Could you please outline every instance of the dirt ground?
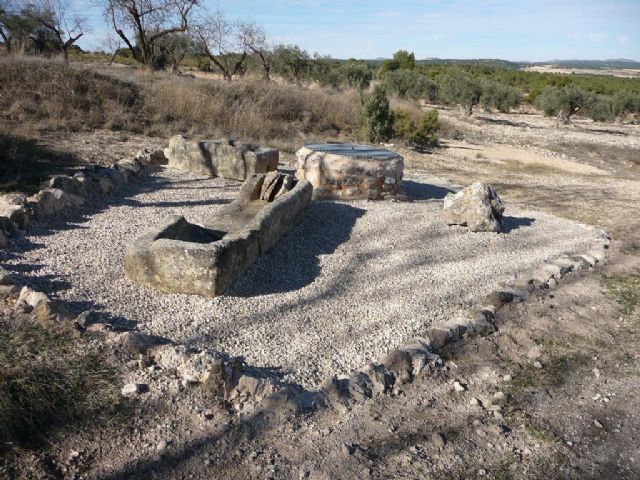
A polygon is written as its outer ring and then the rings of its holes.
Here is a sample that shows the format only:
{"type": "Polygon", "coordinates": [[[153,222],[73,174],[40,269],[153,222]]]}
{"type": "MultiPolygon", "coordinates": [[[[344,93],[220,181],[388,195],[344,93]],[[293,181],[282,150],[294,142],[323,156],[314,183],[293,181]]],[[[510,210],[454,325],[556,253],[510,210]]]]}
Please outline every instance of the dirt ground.
{"type": "Polygon", "coordinates": [[[162,403],[139,402],[133,420],[90,431],[73,431],[52,444],[45,455],[26,455],[21,470],[7,470],[9,478],[174,479],[389,479],[561,479],[640,478],[640,237],[640,125],[605,125],[579,121],[571,126],[558,128],[553,120],[534,115],[494,115],[479,113],[468,119],[451,110],[441,110],[441,116],[463,134],[459,140],[442,141],[442,147],[427,155],[404,150],[406,169],[461,186],[480,180],[492,184],[507,204],[533,208],[607,229],[613,238],[607,264],[562,280],[559,286],[524,303],[514,304],[499,311],[497,332],[488,336],[465,339],[444,351],[444,367],[420,377],[392,395],[377,396],[352,407],[297,414],[288,398],[276,398],[252,413],[238,415],[215,404],[198,388],[182,387],[177,379],[173,390],[162,403]],[[452,387],[454,380],[465,387],[461,392],[452,387]]]}

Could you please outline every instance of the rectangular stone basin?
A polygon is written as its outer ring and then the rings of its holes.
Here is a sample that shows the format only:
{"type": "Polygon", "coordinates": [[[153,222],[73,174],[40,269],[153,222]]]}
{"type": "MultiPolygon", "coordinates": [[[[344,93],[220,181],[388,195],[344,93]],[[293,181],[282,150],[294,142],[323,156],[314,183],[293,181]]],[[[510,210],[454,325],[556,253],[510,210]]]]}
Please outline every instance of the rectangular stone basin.
{"type": "Polygon", "coordinates": [[[221,208],[201,225],[189,223],[183,216],[173,216],[141,237],[128,249],[125,259],[125,272],[129,279],[167,292],[193,294],[209,297],[220,295],[263,253],[271,248],[302,219],[311,199],[312,187],[308,181],[289,182],[281,179],[282,175],[273,172],[267,175],[253,175],[243,185],[237,197],[232,203],[221,208]],[[267,193],[264,187],[268,181],[272,187],[267,193]],[[279,192],[272,193],[277,185],[279,192]],[[292,188],[286,191],[285,184],[292,188]]]}

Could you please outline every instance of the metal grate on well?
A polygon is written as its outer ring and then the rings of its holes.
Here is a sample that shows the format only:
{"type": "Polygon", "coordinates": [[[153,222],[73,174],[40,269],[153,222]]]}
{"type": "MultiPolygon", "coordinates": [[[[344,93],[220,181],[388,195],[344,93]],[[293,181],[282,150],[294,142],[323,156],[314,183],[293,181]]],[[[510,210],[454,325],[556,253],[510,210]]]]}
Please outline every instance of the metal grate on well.
{"type": "Polygon", "coordinates": [[[313,151],[362,159],[378,160],[379,161],[390,160],[398,157],[398,154],[388,150],[370,145],[347,143],[322,143],[318,144],[307,144],[306,147],[313,151]]]}

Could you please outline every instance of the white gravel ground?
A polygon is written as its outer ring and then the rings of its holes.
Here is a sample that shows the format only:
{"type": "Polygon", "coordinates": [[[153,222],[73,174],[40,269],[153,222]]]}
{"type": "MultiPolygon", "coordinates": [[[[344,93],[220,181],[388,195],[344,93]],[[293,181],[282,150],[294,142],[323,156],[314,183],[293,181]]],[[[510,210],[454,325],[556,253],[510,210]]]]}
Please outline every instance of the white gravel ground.
{"type": "Polygon", "coordinates": [[[52,219],[31,227],[28,238],[19,241],[16,254],[3,260],[28,284],[70,302],[78,311],[88,308],[101,308],[123,322],[135,322],[141,330],[183,342],[244,356],[249,364],[282,374],[285,379],[313,388],[329,373],[344,374],[375,360],[410,336],[422,333],[427,326],[448,319],[462,308],[474,305],[501,283],[511,283],[519,274],[563,253],[584,253],[597,243],[596,233],[586,227],[539,212],[507,210],[510,231],[506,234],[470,233],[461,227],[445,227],[441,213],[444,188],[433,186],[434,178],[409,178],[407,189],[414,203],[356,202],[313,202],[303,222],[269,253],[260,258],[226,295],[211,300],[194,296],[167,294],[127,281],[122,265],[127,246],[168,214],[181,214],[196,222],[233,198],[239,187],[238,182],[198,177],[166,170],[130,186],[117,197],[104,197],[104,203],[83,208],[67,219],[52,219]]]}

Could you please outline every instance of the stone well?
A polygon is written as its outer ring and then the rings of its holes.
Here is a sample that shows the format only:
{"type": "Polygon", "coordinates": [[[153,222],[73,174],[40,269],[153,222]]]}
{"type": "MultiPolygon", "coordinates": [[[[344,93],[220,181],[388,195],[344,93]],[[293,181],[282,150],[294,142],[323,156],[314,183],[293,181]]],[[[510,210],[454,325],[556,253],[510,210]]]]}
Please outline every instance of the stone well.
{"type": "Polygon", "coordinates": [[[394,152],[374,146],[344,143],[307,144],[297,152],[297,169],[296,176],[300,179],[308,180],[314,186],[314,198],[353,199],[406,199],[401,185],[404,165],[403,157],[394,152]]]}

